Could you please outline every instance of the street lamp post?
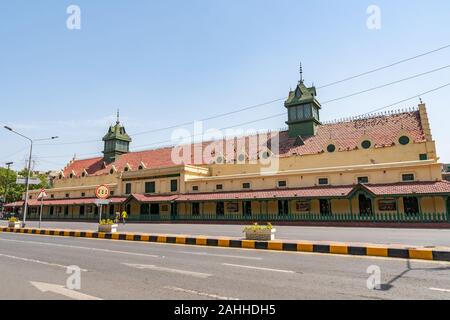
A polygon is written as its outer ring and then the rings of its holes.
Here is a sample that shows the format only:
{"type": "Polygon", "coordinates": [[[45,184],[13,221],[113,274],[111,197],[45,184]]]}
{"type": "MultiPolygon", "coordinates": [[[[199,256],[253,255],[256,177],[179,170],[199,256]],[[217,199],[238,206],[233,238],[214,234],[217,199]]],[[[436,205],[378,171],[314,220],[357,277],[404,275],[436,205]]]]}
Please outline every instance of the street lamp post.
{"type": "MultiPolygon", "coordinates": [[[[7,200],[9,188],[8,177],[10,170],[10,168],[13,163],[14,162],[8,162],[7,164],[6,162],[7,170],[7,174],[5,184],[4,204],[7,204],[8,203],[7,200]]],[[[2,211],[1,215],[3,218],[4,214],[4,205],[2,207],[2,211]]]]}
{"type": "Polygon", "coordinates": [[[24,207],[23,220],[22,227],[25,227],[26,223],[26,219],[28,210],[29,186],[29,181],[31,177],[31,164],[32,160],[33,144],[35,142],[41,141],[52,140],[59,138],[56,136],[50,138],[40,139],[32,139],[22,134],[17,132],[11,128],[7,126],[4,126],[4,128],[11,132],[16,134],[26,139],[30,142],[30,149],[28,165],[27,172],[26,185],[26,189],[24,203],[24,207]]]}

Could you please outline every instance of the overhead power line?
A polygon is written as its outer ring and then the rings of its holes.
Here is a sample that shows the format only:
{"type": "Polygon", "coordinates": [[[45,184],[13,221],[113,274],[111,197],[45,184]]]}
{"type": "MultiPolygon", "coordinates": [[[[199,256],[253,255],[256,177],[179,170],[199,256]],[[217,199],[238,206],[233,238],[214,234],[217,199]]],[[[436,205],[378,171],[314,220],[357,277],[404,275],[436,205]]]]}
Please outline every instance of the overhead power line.
{"type": "Polygon", "coordinates": [[[398,65],[412,60],[432,54],[445,49],[450,48],[450,44],[447,44],[447,45],[415,56],[398,61],[381,67],[376,68],[372,70],[349,77],[318,87],[318,89],[326,88],[334,85],[355,79],[367,75],[398,65]]]}
{"type": "MultiPolygon", "coordinates": [[[[352,76],[321,86],[317,87],[318,89],[322,89],[367,75],[404,63],[419,58],[450,48],[450,44],[441,47],[415,56],[411,57],[383,66],[352,76]]],[[[207,121],[250,110],[254,109],[277,102],[285,100],[286,97],[271,100],[266,102],[237,109],[233,111],[220,114],[197,120],[200,121],[207,121]]],[[[190,121],[169,126],[136,133],[130,136],[135,136],[169,130],[192,124],[196,121],[190,121]]],[[[86,140],[63,143],[51,144],[52,145],[67,145],[84,144],[102,142],[98,139],[92,139],[90,140],[86,140]]],[[[433,70],[426,73],[411,77],[408,79],[401,80],[397,82],[381,86],[380,88],[427,74],[438,71],[439,70],[433,70]]],[[[349,95],[349,96],[337,98],[335,101],[350,97],[355,95],[374,90],[379,88],[373,88],[362,92],[349,95]]],[[[49,144],[39,144],[42,145],[51,145],[49,144]]]]}
{"type": "MultiPolygon", "coordinates": [[[[450,86],[450,82],[443,85],[418,94],[408,98],[400,100],[385,106],[373,110],[369,112],[364,114],[365,115],[380,111],[394,106],[426,95],[430,93],[438,91],[450,86]]],[[[225,127],[218,130],[224,130],[255,123],[264,121],[283,116],[287,114],[284,112],[261,118],[231,126],[225,127]]],[[[164,144],[173,143],[173,140],[165,140],[149,144],[138,146],[134,148],[142,148],[155,146],[164,144]]],[[[60,156],[54,156],[40,157],[41,159],[58,158],[67,158],[71,155],[62,155],[60,156]]],[[[79,156],[83,157],[86,156],[99,155],[100,152],[81,154],[79,156]]],[[[192,135],[191,138],[194,138],[198,136],[202,136],[204,134],[198,134],[196,135],[192,135]]]]}
{"type": "Polygon", "coordinates": [[[329,103],[341,100],[358,95],[376,90],[396,84],[427,75],[436,72],[449,68],[450,68],[450,64],[442,67],[418,74],[405,78],[392,82],[382,85],[371,88],[361,91],[357,92],[337,98],[326,101],[322,103],[323,105],[329,103]]]}

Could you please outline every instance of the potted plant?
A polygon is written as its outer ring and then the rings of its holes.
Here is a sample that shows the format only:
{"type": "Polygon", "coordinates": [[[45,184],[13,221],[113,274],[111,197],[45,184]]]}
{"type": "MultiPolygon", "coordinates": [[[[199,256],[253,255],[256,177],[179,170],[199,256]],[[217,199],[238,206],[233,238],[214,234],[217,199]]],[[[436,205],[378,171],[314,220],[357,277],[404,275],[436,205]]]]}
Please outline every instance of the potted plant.
{"type": "Polygon", "coordinates": [[[9,217],[8,223],[8,227],[11,228],[19,228],[21,227],[21,223],[17,218],[13,217],[11,217],[10,219],[9,217]]]}
{"type": "Polygon", "coordinates": [[[252,226],[248,226],[244,228],[243,232],[244,232],[246,236],[246,240],[250,240],[269,241],[275,240],[276,229],[274,228],[273,227],[271,223],[269,223],[265,226],[258,225],[258,223],[254,223],[252,226]]]}
{"type": "Polygon", "coordinates": [[[102,219],[98,227],[98,232],[110,233],[114,233],[117,232],[118,226],[113,220],[107,219],[102,219]]]}

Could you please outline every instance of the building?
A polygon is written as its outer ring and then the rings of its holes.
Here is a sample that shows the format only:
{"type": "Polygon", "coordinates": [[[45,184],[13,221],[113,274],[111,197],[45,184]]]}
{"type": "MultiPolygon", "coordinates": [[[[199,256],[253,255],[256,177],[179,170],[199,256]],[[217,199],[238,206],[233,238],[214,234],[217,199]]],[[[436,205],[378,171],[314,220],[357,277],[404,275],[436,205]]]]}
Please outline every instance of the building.
{"type": "Polygon", "coordinates": [[[450,181],[450,164],[443,164],[442,167],[442,174],[443,180],[450,181]]]}
{"type": "MultiPolygon", "coordinates": [[[[320,117],[322,110],[315,87],[308,87],[301,80],[285,101],[288,129],[261,135],[252,135],[202,143],[137,152],[129,152],[132,140],[119,120],[108,131],[104,138],[103,156],[88,159],[71,161],[54,180],[54,188],[49,191],[49,198],[44,201],[43,217],[97,219],[99,210],[95,205],[95,188],[100,185],[108,185],[111,190],[110,204],[103,209],[108,217],[113,217],[116,212],[125,209],[133,220],[199,219],[318,219],[328,217],[338,220],[348,217],[378,217],[392,219],[399,216],[406,217],[446,214],[450,207],[450,182],[443,180],[441,169],[431,131],[425,103],[413,109],[365,116],[322,124],[320,117]],[[195,159],[197,148],[203,152],[200,162],[195,159]],[[181,149],[184,161],[174,161],[181,149]]],[[[39,209],[38,192],[30,192],[31,217],[37,217],[39,209]]],[[[21,203],[7,205],[18,207],[21,203]]]]}

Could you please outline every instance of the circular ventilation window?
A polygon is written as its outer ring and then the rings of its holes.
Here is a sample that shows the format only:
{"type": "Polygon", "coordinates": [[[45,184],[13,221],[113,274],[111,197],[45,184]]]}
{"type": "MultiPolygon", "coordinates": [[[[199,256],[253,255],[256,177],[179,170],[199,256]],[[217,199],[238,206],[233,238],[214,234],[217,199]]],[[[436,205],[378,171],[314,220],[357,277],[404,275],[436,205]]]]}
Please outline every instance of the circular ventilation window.
{"type": "Polygon", "coordinates": [[[143,170],[143,166],[141,164],[138,168],[139,170],[143,170]]]}
{"type": "Polygon", "coordinates": [[[241,162],[245,161],[245,156],[246,155],[240,154],[238,158],[239,161],[241,162]]]}
{"type": "Polygon", "coordinates": [[[217,156],[216,163],[221,164],[224,162],[224,158],[220,156],[218,158],[217,156]]]}
{"type": "Polygon", "coordinates": [[[265,151],[262,155],[262,156],[264,159],[268,159],[270,157],[270,153],[267,151],[265,151]]]}
{"type": "Polygon", "coordinates": [[[410,143],[410,141],[409,137],[405,136],[403,136],[399,138],[399,143],[402,145],[406,145],[410,143]]]}
{"type": "Polygon", "coordinates": [[[331,144],[329,146],[328,144],[327,150],[329,153],[333,153],[336,149],[335,145],[331,144]]]}
{"type": "Polygon", "coordinates": [[[371,146],[371,142],[368,140],[366,140],[361,143],[362,148],[367,149],[369,149],[371,146]]]}
{"type": "Polygon", "coordinates": [[[73,178],[73,174],[71,172],[70,177],[71,178],[73,178]]]}
{"type": "Polygon", "coordinates": [[[110,171],[111,176],[113,173],[114,175],[114,170],[112,168],[110,171]]]}
{"type": "Polygon", "coordinates": [[[129,169],[130,168],[126,167],[124,169],[125,172],[129,171],[129,169]]]}

